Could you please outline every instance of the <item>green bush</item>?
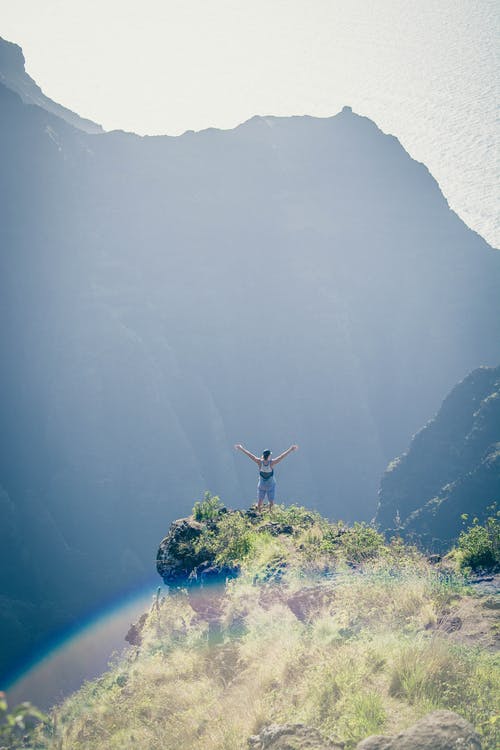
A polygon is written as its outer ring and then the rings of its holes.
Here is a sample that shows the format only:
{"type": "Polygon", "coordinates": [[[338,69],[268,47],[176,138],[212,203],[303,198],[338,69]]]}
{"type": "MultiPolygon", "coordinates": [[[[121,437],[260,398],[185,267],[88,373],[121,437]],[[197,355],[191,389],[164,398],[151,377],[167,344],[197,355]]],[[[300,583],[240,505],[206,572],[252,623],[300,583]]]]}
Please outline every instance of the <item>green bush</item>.
{"type": "Polygon", "coordinates": [[[247,558],[254,546],[253,539],[255,535],[248,520],[239,514],[230,513],[218,515],[216,528],[204,528],[202,534],[195,543],[196,553],[214,561],[219,565],[234,565],[242,562],[247,558]]]}
{"type": "Polygon", "coordinates": [[[347,527],[341,538],[342,549],[348,561],[359,562],[375,557],[380,551],[384,545],[384,537],[374,528],[364,522],[355,522],[352,527],[347,527]]]}
{"type": "Polygon", "coordinates": [[[272,521],[284,525],[289,525],[293,527],[297,530],[302,529],[306,529],[316,524],[325,523],[325,519],[316,511],[310,510],[302,506],[294,504],[287,506],[283,504],[273,506],[272,521]]]}
{"type": "Polygon", "coordinates": [[[0,692],[0,745],[8,747],[11,750],[15,750],[31,746],[31,739],[36,727],[40,724],[46,721],[46,717],[36,708],[28,702],[21,703],[9,712],[4,692],[0,692]]]}
{"type": "Polygon", "coordinates": [[[212,496],[210,492],[206,491],[204,494],[204,500],[195,502],[193,507],[192,514],[197,521],[211,521],[215,520],[220,516],[222,508],[224,507],[217,495],[212,496]]]}
{"type": "Polygon", "coordinates": [[[458,544],[458,556],[459,564],[462,569],[478,570],[481,569],[492,570],[500,565],[500,525],[499,520],[500,513],[495,516],[489,517],[484,525],[477,524],[477,520],[468,530],[462,532],[459,537],[458,544]]]}

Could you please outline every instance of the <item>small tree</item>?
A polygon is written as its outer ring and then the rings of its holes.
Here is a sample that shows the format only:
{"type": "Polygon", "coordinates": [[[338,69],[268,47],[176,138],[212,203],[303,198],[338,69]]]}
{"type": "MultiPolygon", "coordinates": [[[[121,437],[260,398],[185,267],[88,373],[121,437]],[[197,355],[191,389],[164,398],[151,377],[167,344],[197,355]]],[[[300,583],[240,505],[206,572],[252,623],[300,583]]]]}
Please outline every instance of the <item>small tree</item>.
{"type": "Polygon", "coordinates": [[[473,525],[467,530],[461,532],[458,541],[458,556],[460,567],[464,569],[478,570],[482,569],[491,570],[500,565],[500,511],[493,516],[489,516],[484,525],[479,525],[477,517],[473,521],[473,525]]]}
{"type": "Polygon", "coordinates": [[[218,495],[212,496],[210,492],[206,490],[203,501],[196,501],[193,507],[192,513],[196,521],[212,521],[216,519],[220,516],[223,506],[218,495]]]}
{"type": "Polygon", "coordinates": [[[46,717],[36,708],[28,702],[23,702],[9,712],[5,693],[0,692],[0,746],[6,745],[10,750],[14,750],[30,746],[30,740],[36,727],[41,723],[46,721],[46,717]]]}

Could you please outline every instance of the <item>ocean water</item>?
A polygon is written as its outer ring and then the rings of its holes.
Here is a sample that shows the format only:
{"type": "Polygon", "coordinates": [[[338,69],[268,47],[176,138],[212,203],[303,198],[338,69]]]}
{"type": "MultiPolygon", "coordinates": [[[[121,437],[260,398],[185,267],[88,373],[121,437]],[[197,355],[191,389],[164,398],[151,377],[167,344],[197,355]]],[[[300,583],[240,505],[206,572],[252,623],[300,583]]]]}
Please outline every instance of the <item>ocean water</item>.
{"type": "Polygon", "coordinates": [[[104,3],[40,3],[36,0],[2,1],[1,35],[23,46],[28,70],[50,97],[111,129],[121,128],[143,134],[175,134],[209,127],[231,128],[255,115],[334,115],[346,105],[374,120],[384,132],[395,135],[413,158],[425,163],[440,185],[452,209],[495,247],[500,247],[499,189],[498,106],[500,5],[497,0],[305,0],[211,0],[188,0],[182,3],[147,0],[139,5],[131,0],[108,0],[104,3]]]}
{"type": "MultiPolygon", "coordinates": [[[[500,188],[498,111],[500,70],[499,65],[499,33],[500,5],[496,2],[425,2],[401,2],[406,20],[406,33],[393,34],[388,17],[379,27],[381,50],[376,66],[367,77],[365,87],[361,82],[352,100],[353,109],[375,120],[382,130],[395,134],[412,157],[424,163],[437,180],[452,209],[470,226],[496,248],[500,248],[500,188]],[[378,80],[377,90],[370,91],[369,83],[378,80]],[[398,56],[402,65],[396,65],[398,56]]],[[[364,34],[371,34],[370,25],[365,17],[364,34]]]]}

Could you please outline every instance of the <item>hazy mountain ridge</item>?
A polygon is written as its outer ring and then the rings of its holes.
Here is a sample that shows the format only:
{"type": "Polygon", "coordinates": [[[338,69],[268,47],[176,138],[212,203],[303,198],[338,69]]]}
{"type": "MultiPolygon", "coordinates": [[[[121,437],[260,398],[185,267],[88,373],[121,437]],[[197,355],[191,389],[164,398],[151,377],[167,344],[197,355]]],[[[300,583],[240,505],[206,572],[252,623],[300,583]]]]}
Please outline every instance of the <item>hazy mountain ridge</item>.
{"type": "MultiPolygon", "coordinates": [[[[88,135],[38,107],[26,105],[11,91],[0,85],[1,215],[1,341],[7,355],[2,365],[0,414],[5,428],[0,459],[0,483],[16,516],[8,547],[14,575],[4,576],[8,600],[47,606],[47,629],[76,617],[98,601],[150,574],[149,552],[158,541],[158,527],[208,488],[247,505],[256,481],[252,467],[231,454],[232,443],[241,439],[257,452],[263,440],[276,450],[296,439],[303,449],[283,467],[278,480],[281,498],[295,500],[306,497],[331,516],[370,517],[381,471],[456,381],[478,364],[498,362],[500,258],[453,214],[426,168],[410,159],[395,138],[384,135],[373,123],[346,110],[331,119],[256,117],[231,131],[208,130],[179,137],[140,137],[120,132],[88,135]]],[[[27,641],[19,625],[19,650],[27,641]]]]}
{"type": "Polygon", "coordinates": [[[478,368],[456,386],[446,398],[436,416],[414,436],[407,452],[390,465],[382,479],[376,519],[383,528],[396,529],[395,519],[398,515],[402,534],[414,535],[429,547],[444,548],[457,538],[464,525],[462,514],[484,521],[494,504],[500,509],[500,368],[478,368]]]}
{"type": "Polygon", "coordinates": [[[24,103],[36,105],[61,118],[75,127],[87,133],[104,133],[102,126],[82,117],[47,97],[36,83],[27,73],[25,69],[25,59],[21,48],[16,44],[7,41],[0,37],[0,82],[20,96],[24,103]]]}

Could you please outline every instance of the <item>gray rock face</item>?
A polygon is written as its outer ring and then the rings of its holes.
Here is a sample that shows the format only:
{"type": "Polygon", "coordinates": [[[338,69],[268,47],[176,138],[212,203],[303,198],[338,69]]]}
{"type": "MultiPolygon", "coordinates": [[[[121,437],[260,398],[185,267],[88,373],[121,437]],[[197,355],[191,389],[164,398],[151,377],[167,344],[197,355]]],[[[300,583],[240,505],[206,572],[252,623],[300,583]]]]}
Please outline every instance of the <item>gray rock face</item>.
{"type": "Polygon", "coordinates": [[[394,736],[372,736],[358,744],[356,750],[481,750],[481,744],[479,736],[470,723],[454,712],[443,710],[437,710],[424,717],[409,729],[394,736]]]}
{"type": "Polygon", "coordinates": [[[334,742],[327,740],[315,729],[302,724],[272,724],[265,728],[257,735],[251,736],[248,741],[249,750],[341,750],[344,746],[342,743],[334,742]]]}
{"type": "Polygon", "coordinates": [[[195,568],[205,561],[203,557],[196,554],[193,542],[201,535],[203,525],[191,518],[183,518],[173,522],[167,535],[160,544],[157,556],[157,571],[167,585],[177,584],[180,580],[187,579],[195,568]]]}
{"type": "Polygon", "coordinates": [[[473,371],[449,393],[436,416],[415,435],[407,452],[391,463],[383,476],[379,493],[379,504],[376,520],[386,530],[396,530],[395,519],[399,517],[397,532],[408,537],[417,537],[429,548],[440,551],[446,549],[462,530],[461,514],[466,513],[484,519],[488,514],[488,507],[500,500],[500,368],[481,367],[473,371]]]}
{"type": "Polygon", "coordinates": [[[125,640],[132,646],[140,646],[142,643],[142,631],[148,617],[147,613],[143,613],[135,623],[131,624],[130,628],[125,636],[125,640]]]}
{"type": "Polygon", "coordinates": [[[210,523],[202,524],[192,518],[188,517],[174,521],[171,525],[169,532],[160,544],[157,555],[157,571],[167,585],[174,587],[183,587],[196,584],[213,583],[233,577],[238,574],[238,568],[225,565],[216,565],[204,549],[197,547],[196,540],[200,537],[205,526],[210,527],[210,523]]]}

